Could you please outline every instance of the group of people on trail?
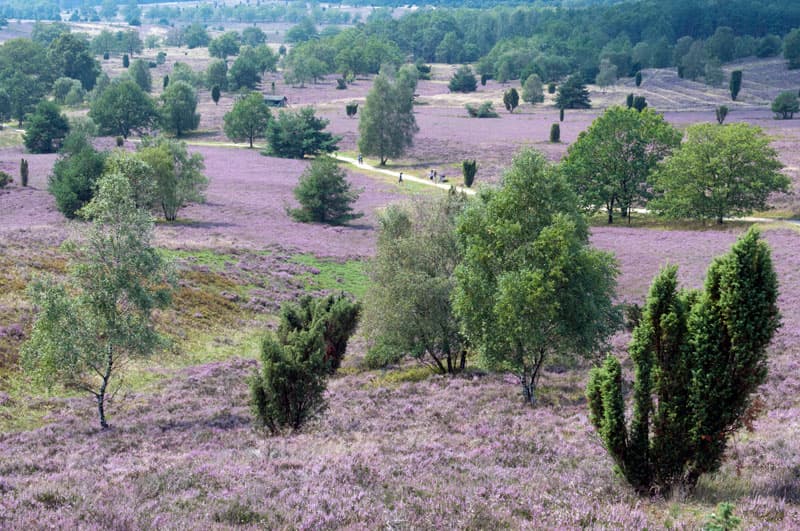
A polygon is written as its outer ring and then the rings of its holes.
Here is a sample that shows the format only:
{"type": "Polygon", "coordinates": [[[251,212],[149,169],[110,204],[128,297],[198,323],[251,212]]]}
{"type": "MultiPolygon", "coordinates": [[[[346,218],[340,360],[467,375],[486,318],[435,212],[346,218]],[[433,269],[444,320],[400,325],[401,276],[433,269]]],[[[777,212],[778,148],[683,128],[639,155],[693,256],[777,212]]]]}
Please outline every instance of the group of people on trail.
{"type": "Polygon", "coordinates": [[[434,182],[437,182],[442,183],[447,182],[447,180],[445,174],[438,175],[437,171],[433,169],[431,169],[429,175],[430,180],[434,182]]]}

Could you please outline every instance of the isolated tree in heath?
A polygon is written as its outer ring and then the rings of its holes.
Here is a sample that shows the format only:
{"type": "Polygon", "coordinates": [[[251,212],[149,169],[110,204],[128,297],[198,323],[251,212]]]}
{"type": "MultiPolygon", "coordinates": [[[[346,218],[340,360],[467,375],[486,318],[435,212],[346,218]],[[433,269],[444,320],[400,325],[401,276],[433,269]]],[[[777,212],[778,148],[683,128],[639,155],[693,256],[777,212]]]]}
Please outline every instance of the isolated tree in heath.
{"type": "Polygon", "coordinates": [[[610,108],[594,121],[587,130],[580,133],[577,141],[570,146],[560,168],[577,193],[583,207],[605,208],[608,216],[608,224],[613,223],[614,209],[618,208],[625,217],[634,203],[646,201],[649,197],[650,185],[648,179],[658,162],[668,155],[680,145],[681,134],[660,115],[649,109],[639,111],[616,106],[610,108]]]}
{"type": "Polygon", "coordinates": [[[341,138],[325,130],[329,122],[328,120],[318,117],[314,113],[314,108],[309,106],[297,110],[281,111],[276,118],[270,120],[267,128],[266,135],[269,146],[262,154],[280,157],[303,159],[306,155],[315,156],[333,152],[338,149],[337,144],[341,138]]]}
{"type": "Polygon", "coordinates": [[[544,368],[556,356],[571,358],[597,352],[617,326],[619,315],[612,303],[617,267],[611,254],[592,249],[588,243],[588,228],[575,195],[564,176],[549,164],[543,155],[527,149],[516,156],[499,189],[483,190],[459,218],[457,233],[464,256],[455,271],[454,309],[463,326],[462,331],[489,368],[513,372],[519,380],[526,400],[535,405],[537,384],[544,368]]]}
{"type": "Polygon", "coordinates": [[[558,88],[556,99],[556,106],[562,109],[582,109],[591,107],[591,101],[589,97],[589,93],[581,76],[576,74],[571,76],[564,82],[558,88]]]}
{"type": "Polygon", "coordinates": [[[171,270],[151,243],[153,222],[148,213],[136,208],[131,198],[129,181],[123,175],[115,173],[105,176],[100,182],[98,194],[86,208],[87,214],[95,220],[85,244],[78,244],[68,278],[63,284],[52,279],[35,281],[29,291],[38,310],[30,339],[21,350],[22,364],[32,375],[47,385],[62,384],[66,387],[91,393],[95,399],[101,428],[108,428],[105,409],[108,399],[116,394],[118,387],[113,387],[113,381],[132,359],[147,357],[164,343],[156,331],[152,319],[152,311],[169,304],[172,279],[171,270]]]}
{"type": "Polygon", "coordinates": [[[531,74],[525,81],[522,88],[522,100],[532,104],[544,102],[544,96],[543,85],[540,77],[536,74],[531,74]]]}
{"type": "Polygon", "coordinates": [[[763,210],[768,208],[767,200],[772,193],[778,192],[787,193],[790,186],[790,179],[780,172],[782,165],[775,150],[770,146],[770,140],[759,127],[744,123],[736,123],[728,125],[698,124],[687,127],[685,143],[655,172],[653,183],[657,198],[650,204],[653,209],[666,217],[711,220],[721,224],[725,217],[750,215],[754,210],[763,210]]]}
{"type": "Polygon", "coordinates": [[[725,105],[721,105],[715,108],[715,116],[718,124],[722,125],[724,122],[729,112],[729,108],[725,105]]]}
{"type": "Polygon", "coordinates": [[[227,137],[236,142],[247,140],[252,149],[254,138],[264,138],[271,116],[269,109],[260,92],[252,92],[247,95],[238,99],[230,112],[224,114],[224,130],[227,137]]]}
{"type": "Polygon", "coordinates": [[[220,87],[216,85],[212,87],[211,92],[211,96],[213,102],[214,100],[215,105],[218,105],[219,100],[221,95],[220,91],[220,87]]]}
{"type": "Polygon", "coordinates": [[[506,109],[512,114],[514,110],[519,104],[519,100],[520,100],[518,91],[513,87],[504,93],[503,98],[503,102],[506,109]]]}
{"type": "Polygon", "coordinates": [[[731,76],[729,84],[730,92],[732,101],[736,101],[737,98],[741,89],[743,75],[741,70],[735,70],[731,72],[731,76]]]}
{"type": "Polygon", "coordinates": [[[205,80],[206,87],[218,87],[218,90],[228,90],[228,68],[226,62],[222,60],[214,60],[209,65],[206,71],[205,80]]]}
{"type": "Polygon", "coordinates": [[[294,191],[294,195],[301,206],[295,209],[288,209],[289,213],[295,221],[326,223],[333,225],[343,225],[352,220],[362,217],[363,213],[353,213],[352,205],[357,199],[360,193],[352,189],[347,179],[345,171],[337,165],[336,161],[329,157],[323,156],[314,159],[301,176],[298,184],[294,191]]]}
{"type": "Polygon", "coordinates": [[[189,85],[182,81],[177,81],[170,84],[161,95],[161,122],[164,129],[180,137],[185,133],[199,127],[200,115],[196,113],[197,99],[195,90],[189,85]]]}
{"type": "Polygon", "coordinates": [[[140,133],[150,128],[154,123],[158,115],[154,102],[133,80],[116,80],[97,98],[91,103],[89,117],[96,123],[101,134],[112,135],[120,135],[126,139],[133,132],[140,133]]]}
{"type": "Polygon", "coordinates": [[[462,66],[455,72],[448,85],[450,92],[462,92],[464,93],[473,92],[477,91],[477,80],[470,66],[462,66]]]}
{"type": "Polygon", "coordinates": [[[191,201],[201,203],[205,201],[204,192],[208,185],[208,178],[201,172],[204,168],[202,155],[196,153],[189,155],[185,142],[160,136],[153,138],[144,138],[138,149],[138,156],[151,168],[156,184],[156,197],[155,202],[160,206],[167,221],[176,221],[178,211],[191,201]]]}
{"type": "Polygon", "coordinates": [[[391,79],[388,75],[382,73],[376,77],[360,115],[358,147],[361,153],[378,157],[382,166],[386,164],[388,159],[402,156],[413,143],[413,138],[418,129],[413,112],[413,100],[416,81],[400,76],[391,79]]]}
{"type": "Polygon", "coordinates": [[[794,114],[795,113],[800,112],[800,102],[797,93],[793,91],[786,91],[779,94],[771,104],[771,109],[775,114],[776,119],[792,119],[794,114]]]}
{"type": "Polygon", "coordinates": [[[634,367],[633,414],[628,426],[626,419],[621,366],[616,358],[608,357],[603,366],[592,371],[587,389],[591,419],[605,447],[614,460],[617,472],[642,494],[660,493],[667,496],[676,485],[692,490],[702,474],[715,472],[721,465],[728,441],[746,422],[753,395],[767,376],[767,347],[780,323],[777,278],[772,266],[769,248],[755,229],[750,229],[727,254],[714,260],[708,270],[704,290],[677,290],[677,268],[667,266],[653,281],[640,324],[634,330],[629,350],[634,367]]]}
{"type": "Polygon", "coordinates": [[[367,355],[367,362],[374,366],[395,362],[408,355],[441,374],[452,374],[464,370],[466,362],[467,343],[453,310],[451,300],[455,285],[454,270],[462,258],[455,231],[457,217],[463,210],[467,201],[463,194],[451,193],[446,196],[403,204],[391,204],[380,216],[376,256],[371,265],[370,276],[372,281],[365,297],[365,313],[363,326],[369,339],[376,344],[367,355]]]}

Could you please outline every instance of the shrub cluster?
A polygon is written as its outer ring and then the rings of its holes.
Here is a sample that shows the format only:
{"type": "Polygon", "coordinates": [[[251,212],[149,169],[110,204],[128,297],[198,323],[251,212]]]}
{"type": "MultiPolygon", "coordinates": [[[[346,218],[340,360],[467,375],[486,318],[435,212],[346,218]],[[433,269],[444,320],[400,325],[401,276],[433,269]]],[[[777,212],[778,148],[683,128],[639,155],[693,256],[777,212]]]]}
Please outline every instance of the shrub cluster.
{"type": "Polygon", "coordinates": [[[486,101],[476,107],[476,106],[470,104],[466,104],[465,107],[470,117],[477,118],[497,118],[499,115],[494,110],[492,101],[486,101]]]}

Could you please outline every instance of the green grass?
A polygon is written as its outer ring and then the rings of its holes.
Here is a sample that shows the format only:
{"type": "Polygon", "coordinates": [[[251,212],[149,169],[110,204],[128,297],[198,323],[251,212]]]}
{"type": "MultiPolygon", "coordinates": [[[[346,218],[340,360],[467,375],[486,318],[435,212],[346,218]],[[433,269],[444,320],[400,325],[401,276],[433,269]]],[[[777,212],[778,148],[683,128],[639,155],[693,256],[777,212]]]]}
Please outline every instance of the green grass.
{"type": "MultiPolygon", "coordinates": [[[[695,230],[699,231],[716,230],[728,230],[734,228],[741,228],[745,229],[753,224],[753,222],[741,221],[727,221],[721,225],[713,221],[693,220],[673,220],[662,218],[652,214],[634,213],[630,218],[624,218],[620,216],[618,212],[615,212],[612,226],[621,227],[647,228],[657,230],[695,230]]],[[[608,226],[606,212],[604,210],[589,217],[589,222],[591,226],[601,227],[602,226],[608,226]]]]}
{"type": "Polygon", "coordinates": [[[22,133],[15,131],[16,125],[13,126],[7,126],[0,130],[0,148],[13,147],[18,146],[23,144],[22,133]]]}
{"type": "Polygon", "coordinates": [[[319,274],[306,273],[301,276],[305,283],[305,289],[310,292],[323,290],[348,292],[357,298],[363,297],[366,292],[369,282],[366,270],[366,262],[359,260],[351,260],[344,262],[339,262],[332,260],[320,259],[310,254],[298,254],[290,258],[293,262],[315,268],[319,270],[319,274]]]}
{"type": "Polygon", "coordinates": [[[224,270],[229,265],[235,264],[238,260],[231,255],[210,250],[205,249],[187,250],[160,249],[160,252],[163,257],[172,260],[183,260],[195,265],[207,266],[211,270],[217,272],[224,270]]]}

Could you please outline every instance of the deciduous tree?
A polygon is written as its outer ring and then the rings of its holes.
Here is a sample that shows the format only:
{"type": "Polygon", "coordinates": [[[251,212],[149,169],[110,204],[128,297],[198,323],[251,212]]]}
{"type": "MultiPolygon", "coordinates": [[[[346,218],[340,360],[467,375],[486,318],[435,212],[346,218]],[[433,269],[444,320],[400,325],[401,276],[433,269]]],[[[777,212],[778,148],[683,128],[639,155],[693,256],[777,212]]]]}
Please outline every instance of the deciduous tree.
{"type": "Polygon", "coordinates": [[[362,154],[378,156],[381,165],[385,165],[388,159],[401,156],[413,143],[413,138],[418,129],[413,112],[414,87],[416,86],[416,78],[411,79],[397,76],[393,79],[383,73],[376,77],[360,115],[358,147],[362,154]]]}
{"type": "Polygon", "coordinates": [[[133,132],[141,133],[151,127],[158,115],[154,102],[134,81],[125,79],[114,81],[101,95],[92,102],[89,113],[90,118],[97,124],[101,133],[109,135],[120,135],[126,138],[133,132]]]}
{"type": "Polygon", "coordinates": [[[164,129],[173,133],[178,137],[182,136],[185,132],[197,129],[201,116],[196,112],[197,98],[195,90],[184,81],[176,81],[171,83],[161,95],[162,105],[160,111],[162,125],[164,129]]]}
{"type": "Polygon", "coordinates": [[[227,137],[236,142],[246,140],[250,143],[248,147],[252,148],[254,138],[264,138],[271,115],[269,109],[260,92],[254,92],[239,98],[235,103],[231,111],[224,115],[224,130],[227,137]]]}

